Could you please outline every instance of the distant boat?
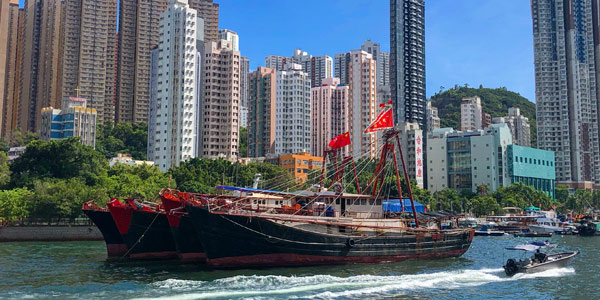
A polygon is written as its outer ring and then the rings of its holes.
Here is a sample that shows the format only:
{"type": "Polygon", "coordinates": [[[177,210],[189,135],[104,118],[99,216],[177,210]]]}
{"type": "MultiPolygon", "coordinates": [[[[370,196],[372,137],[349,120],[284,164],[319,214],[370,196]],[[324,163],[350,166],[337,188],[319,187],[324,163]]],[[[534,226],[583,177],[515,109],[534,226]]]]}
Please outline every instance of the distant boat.
{"type": "Polygon", "coordinates": [[[494,230],[490,229],[487,225],[483,225],[481,229],[477,231],[475,231],[474,235],[477,236],[502,236],[508,234],[503,231],[494,230]]]}
{"type": "Polygon", "coordinates": [[[551,232],[541,232],[543,233],[537,232],[522,232],[520,233],[514,233],[514,237],[550,237],[554,234],[551,232]]]}
{"type": "Polygon", "coordinates": [[[560,221],[554,218],[547,218],[543,217],[545,218],[537,218],[536,220],[536,224],[533,224],[529,225],[529,229],[534,232],[541,233],[554,233],[554,232],[563,230],[565,228],[560,226],[560,221]]]}
{"type": "Polygon", "coordinates": [[[566,267],[571,259],[579,253],[579,251],[564,252],[553,254],[548,254],[538,251],[543,248],[553,248],[557,245],[546,242],[530,242],[532,243],[515,246],[511,248],[507,248],[507,250],[515,250],[527,252],[536,251],[535,255],[531,259],[527,258],[518,260],[514,259],[508,259],[506,263],[503,267],[507,276],[512,276],[518,273],[533,273],[545,271],[550,269],[566,267]]]}

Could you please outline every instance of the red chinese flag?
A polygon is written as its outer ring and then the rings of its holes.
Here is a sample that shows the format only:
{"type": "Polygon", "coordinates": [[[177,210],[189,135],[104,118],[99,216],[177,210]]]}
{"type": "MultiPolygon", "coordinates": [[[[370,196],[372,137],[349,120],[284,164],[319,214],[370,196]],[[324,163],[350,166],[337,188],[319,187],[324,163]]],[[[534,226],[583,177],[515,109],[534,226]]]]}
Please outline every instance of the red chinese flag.
{"type": "Polygon", "coordinates": [[[377,117],[374,122],[373,122],[365,129],[364,133],[370,133],[394,127],[392,110],[391,108],[389,109],[381,112],[377,117]]]}
{"type": "Polygon", "coordinates": [[[379,108],[384,108],[385,107],[385,103],[381,103],[379,106],[381,107],[379,108]]]}
{"type": "Polygon", "coordinates": [[[338,149],[348,145],[352,143],[351,142],[349,135],[349,132],[347,132],[343,134],[335,137],[330,141],[329,146],[333,149],[338,149]]]}
{"type": "Polygon", "coordinates": [[[392,100],[388,100],[387,103],[388,104],[392,105],[390,104],[392,104],[392,100]]]}

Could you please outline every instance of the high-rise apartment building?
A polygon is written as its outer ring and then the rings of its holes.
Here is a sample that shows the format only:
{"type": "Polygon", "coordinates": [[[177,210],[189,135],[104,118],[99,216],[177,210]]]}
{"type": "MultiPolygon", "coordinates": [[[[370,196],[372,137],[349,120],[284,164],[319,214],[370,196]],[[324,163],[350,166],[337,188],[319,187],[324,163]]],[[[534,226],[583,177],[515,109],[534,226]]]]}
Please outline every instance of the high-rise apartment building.
{"type": "Polygon", "coordinates": [[[18,0],[11,0],[0,2],[0,135],[8,138],[16,126],[17,109],[19,94],[19,77],[21,67],[20,62],[22,48],[21,43],[21,32],[22,28],[20,25],[21,20],[18,0]]]}
{"type": "Polygon", "coordinates": [[[311,87],[316,87],[321,83],[323,79],[333,77],[333,60],[330,56],[324,55],[315,57],[300,49],[295,49],[292,57],[287,57],[272,55],[267,56],[265,59],[265,67],[273,69],[277,71],[282,71],[286,69],[286,64],[293,63],[301,65],[303,72],[307,73],[311,81],[311,87]]]}
{"type": "Polygon", "coordinates": [[[556,155],[556,182],[567,184],[574,188],[600,184],[600,129],[599,125],[600,113],[598,105],[600,98],[600,14],[600,0],[531,0],[533,24],[533,34],[536,92],[536,117],[538,129],[538,148],[554,151],[556,155]]]}
{"type": "Polygon", "coordinates": [[[226,40],[230,42],[232,44],[233,50],[239,51],[239,37],[237,33],[231,30],[227,29],[222,29],[218,31],[219,39],[222,40],[226,40]]]}
{"type": "Polygon", "coordinates": [[[344,53],[338,53],[334,55],[334,77],[340,79],[340,84],[347,85],[349,82],[348,75],[349,77],[348,70],[348,64],[350,61],[350,56],[348,52],[344,53]]]}
{"type": "Polygon", "coordinates": [[[347,55],[349,59],[347,64],[348,76],[349,96],[350,136],[352,143],[352,156],[356,159],[363,157],[373,157],[377,155],[377,138],[379,134],[364,134],[363,132],[375,119],[378,113],[378,108],[376,94],[376,63],[371,54],[360,50],[351,50],[347,55]]]}
{"type": "Polygon", "coordinates": [[[217,41],[208,41],[205,45],[205,57],[204,88],[200,111],[200,146],[199,156],[205,158],[238,159],[240,105],[241,93],[240,88],[241,56],[239,51],[234,50],[231,42],[224,40],[217,41]]]}
{"type": "Polygon", "coordinates": [[[249,90],[249,61],[248,57],[242,56],[240,62],[240,89],[241,93],[240,104],[240,124],[238,124],[242,127],[248,127],[247,119],[248,121],[248,108],[249,102],[248,104],[249,90]]]}
{"type": "Polygon", "coordinates": [[[384,86],[389,86],[389,72],[390,56],[389,52],[382,52],[380,49],[380,44],[367,39],[361,46],[361,50],[371,54],[376,61],[377,67],[377,87],[384,86]]]}
{"type": "Polygon", "coordinates": [[[204,19],[204,41],[218,41],[219,9],[219,4],[213,3],[213,0],[188,0],[190,8],[197,10],[197,17],[204,19]]]}
{"type": "Polygon", "coordinates": [[[492,123],[496,124],[503,123],[507,124],[511,132],[513,139],[513,144],[522,146],[526,147],[530,147],[530,141],[531,137],[530,130],[530,126],[528,118],[520,114],[520,109],[515,107],[508,108],[508,116],[502,117],[493,118],[492,123]]]}
{"type": "Polygon", "coordinates": [[[477,96],[472,97],[463,98],[461,104],[461,130],[475,130],[482,129],[482,120],[483,114],[481,104],[481,99],[477,96]]]}
{"type": "Polygon", "coordinates": [[[428,101],[427,104],[427,133],[431,133],[434,129],[436,129],[440,128],[440,119],[438,115],[438,110],[436,107],[432,106],[431,101],[428,101]]]}
{"type": "Polygon", "coordinates": [[[249,99],[248,114],[248,157],[264,157],[268,154],[275,154],[275,123],[276,112],[275,108],[276,94],[276,70],[263,67],[258,67],[256,71],[250,73],[249,78],[248,101],[249,99]]]}
{"type": "Polygon", "coordinates": [[[121,0],[120,5],[118,39],[119,39],[117,61],[116,97],[115,118],[116,122],[146,122],[148,117],[150,68],[151,49],[158,44],[158,31],[160,16],[166,8],[167,0],[136,1],[131,0],[121,0]]]}
{"type": "MultiPolygon", "coordinates": [[[[328,143],[335,137],[349,131],[350,124],[349,119],[349,87],[341,85],[339,78],[325,78],[320,86],[311,88],[311,109],[312,117],[311,154],[315,156],[322,156],[325,150],[329,149],[328,143]]],[[[340,156],[347,156],[350,152],[350,147],[342,147],[340,156]]]]}
{"type": "Polygon", "coordinates": [[[65,30],[66,2],[59,0],[50,0],[46,1],[36,0],[27,0],[25,4],[22,20],[21,52],[19,82],[19,97],[16,115],[16,126],[22,130],[35,131],[39,132],[41,124],[41,108],[51,106],[60,108],[63,98],[63,70],[65,30]]]}
{"type": "Polygon", "coordinates": [[[87,99],[88,107],[97,109],[99,122],[114,121],[114,115],[115,105],[114,101],[115,71],[115,43],[117,0],[71,0],[65,2],[64,31],[64,37],[62,71],[62,100],[68,99],[69,96],[76,96],[87,99]]]}
{"type": "Polygon", "coordinates": [[[199,119],[201,115],[200,102],[203,70],[202,61],[204,46],[202,36],[204,31],[203,20],[197,17],[196,10],[189,7],[186,0],[170,0],[168,6],[161,16],[159,26],[158,47],[151,52],[151,87],[152,95],[151,100],[151,112],[148,137],[148,160],[152,160],[161,170],[166,171],[172,167],[178,166],[181,162],[198,156],[199,148],[199,119]]]}
{"type": "Polygon", "coordinates": [[[390,0],[390,81],[394,111],[394,116],[396,123],[403,122],[417,122],[421,128],[426,128],[426,110],[425,65],[425,0],[390,0]]]}
{"type": "Polygon", "coordinates": [[[309,75],[303,71],[301,65],[292,63],[287,65],[283,71],[276,71],[275,104],[275,154],[285,154],[303,152],[309,152],[311,148],[311,100],[310,95],[311,81],[309,75]]]}

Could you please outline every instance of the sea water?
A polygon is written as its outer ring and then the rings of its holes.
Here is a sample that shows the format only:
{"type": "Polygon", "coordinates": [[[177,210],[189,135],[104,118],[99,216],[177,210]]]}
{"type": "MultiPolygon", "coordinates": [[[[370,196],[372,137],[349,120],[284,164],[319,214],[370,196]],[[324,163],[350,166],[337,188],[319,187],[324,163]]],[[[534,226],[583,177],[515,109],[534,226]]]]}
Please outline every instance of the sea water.
{"type": "Polygon", "coordinates": [[[132,262],[107,260],[103,242],[21,243],[0,243],[0,298],[15,299],[23,298],[86,299],[100,298],[123,299],[479,299],[598,299],[600,295],[600,237],[559,236],[548,238],[558,245],[558,250],[580,250],[581,254],[574,258],[569,267],[531,274],[518,274],[510,278],[503,273],[502,264],[510,257],[519,257],[520,253],[504,250],[504,248],[536,239],[505,237],[476,237],[467,253],[459,258],[428,261],[409,261],[397,263],[358,264],[335,266],[225,270],[214,270],[202,265],[181,264],[177,261],[132,262]]]}

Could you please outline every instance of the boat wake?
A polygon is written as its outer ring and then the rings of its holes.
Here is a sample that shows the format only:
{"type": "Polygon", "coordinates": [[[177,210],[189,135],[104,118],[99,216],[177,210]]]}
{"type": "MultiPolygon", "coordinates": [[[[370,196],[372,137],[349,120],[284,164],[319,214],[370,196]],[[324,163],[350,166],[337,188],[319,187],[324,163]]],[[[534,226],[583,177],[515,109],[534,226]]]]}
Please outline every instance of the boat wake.
{"type": "Polygon", "coordinates": [[[532,274],[518,274],[512,277],[507,277],[502,268],[497,269],[461,270],[409,275],[386,276],[366,275],[361,275],[346,277],[339,277],[328,275],[318,275],[297,277],[272,275],[264,276],[237,276],[211,281],[198,281],[170,279],[150,284],[153,292],[152,299],[205,299],[224,298],[228,299],[237,298],[270,299],[277,298],[310,299],[369,298],[387,297],[395,295],[408,295],[415,292],[432,289],[456,289],[481,285],[495,282],[510,281],[543,277],[560,277],[576,273],[572,268],[563,268],[532,274]]]}

